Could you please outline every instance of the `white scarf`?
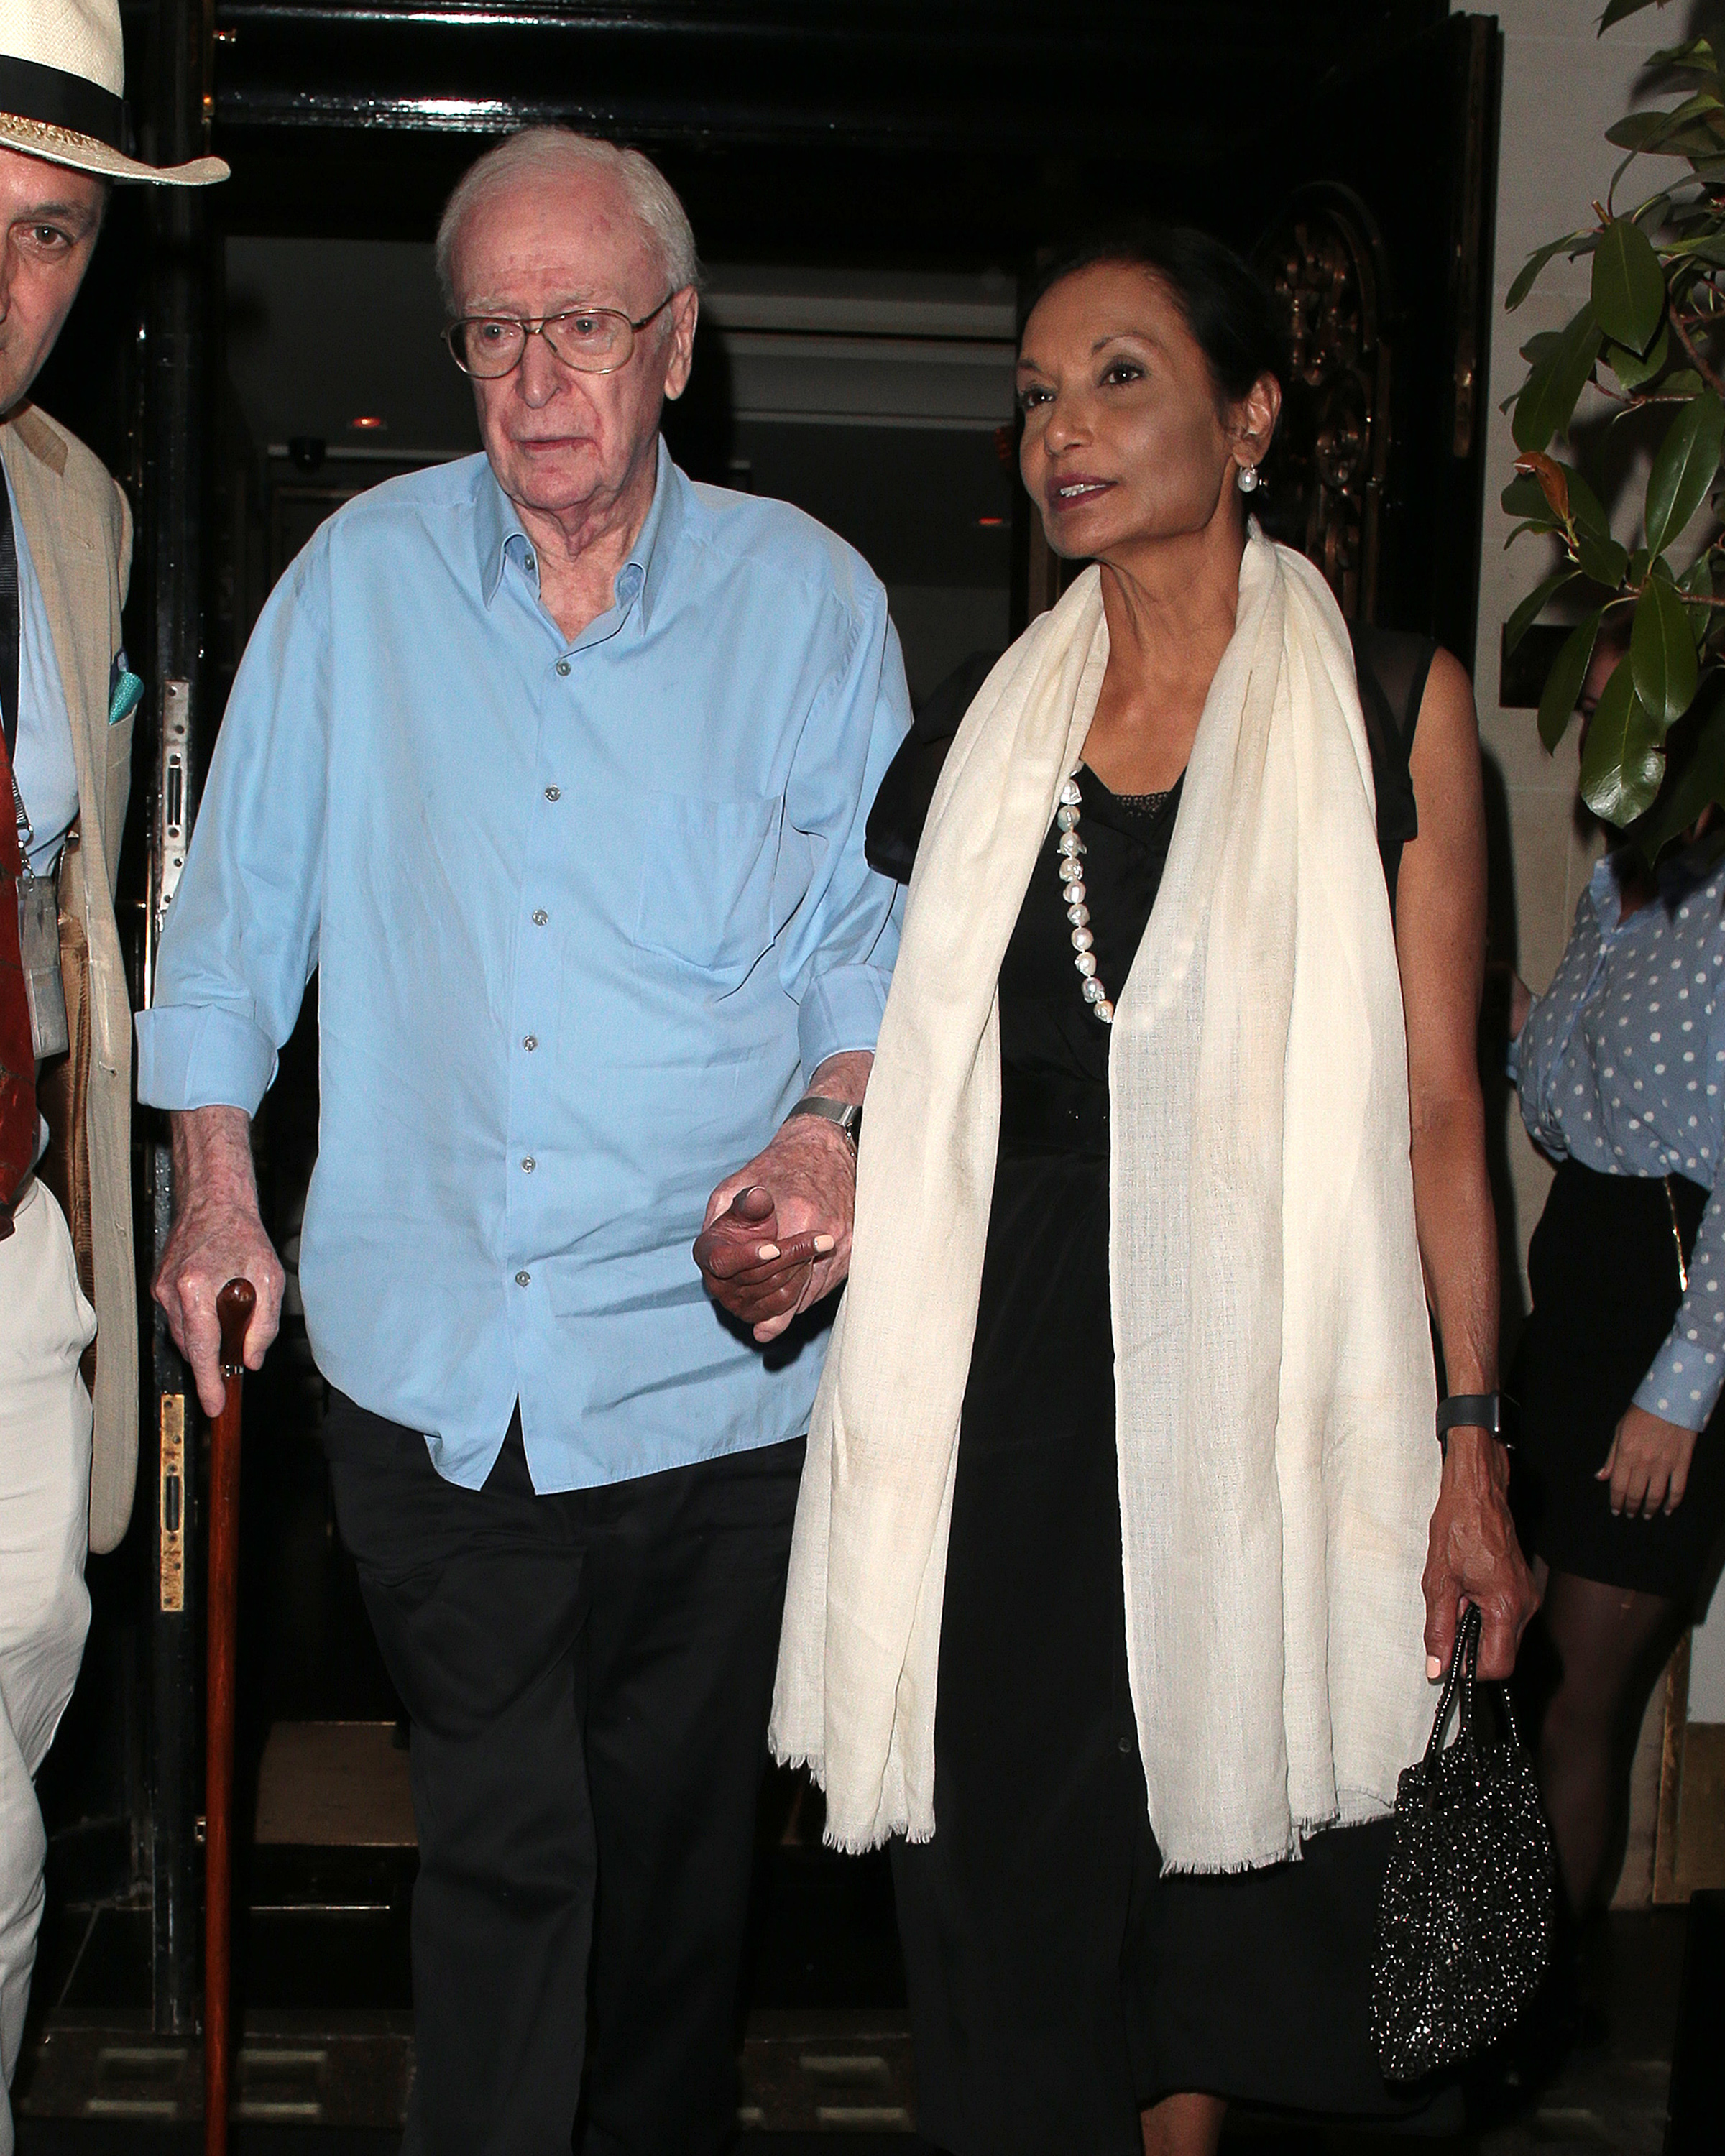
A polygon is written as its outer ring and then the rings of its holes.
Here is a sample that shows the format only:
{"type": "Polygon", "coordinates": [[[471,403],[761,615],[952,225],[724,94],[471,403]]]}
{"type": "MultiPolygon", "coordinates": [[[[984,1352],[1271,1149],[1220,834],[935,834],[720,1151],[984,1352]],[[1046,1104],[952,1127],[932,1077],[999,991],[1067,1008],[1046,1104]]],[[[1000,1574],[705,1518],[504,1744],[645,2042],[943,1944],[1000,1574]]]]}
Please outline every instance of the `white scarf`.
{"type": "MultiPolygon", "coordinates": [[[[1153,1831],[1170,1870],[1225,1872],[1286,1858],[1314,1828],[1380,1815],[1430,1727],[1420,1578],[1439,1476],[1432,1358],[1414,1230],[1404,1029],[1394,937],[1375,841],[1372,776],[1347,631],[1321,575],[1254,530],[1242,562],[1236,625],[1200,719],[1158,901],[1117,1004],[1110,1058],[1112,1312],[1128,1659],[1153,1831]]],[[[851,1269],[816,1404],[795,1531],[772,1727],[777,1755],[808,1764],[826,1791],[828,1840],[846,1850],[934,1833],[934,1715],[948,1522],[995,1168],[1000,1095],[997,975],[1065,779],[1079,762],[1108,660],[1099,572],[1088,570],[990,674],[953,742],[926,824],[866,1104],[851,1269]]]]}

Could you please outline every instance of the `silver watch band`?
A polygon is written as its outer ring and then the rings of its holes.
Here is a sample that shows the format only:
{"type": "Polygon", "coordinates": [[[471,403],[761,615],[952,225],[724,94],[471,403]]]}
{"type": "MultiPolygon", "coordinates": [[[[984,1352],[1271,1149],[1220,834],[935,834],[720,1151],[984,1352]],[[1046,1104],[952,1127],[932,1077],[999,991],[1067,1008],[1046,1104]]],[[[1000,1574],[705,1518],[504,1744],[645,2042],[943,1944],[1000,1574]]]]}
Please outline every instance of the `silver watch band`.
{"type": "Polygon", "coordinates": [[[810,1095],[800,1098],[786,1116],[786,1122],[800,1115],[814,1116],[836,1124],[851,1141],[854,1147],[857,1144],[863,1113],[862,1105],[810,1095]]]}

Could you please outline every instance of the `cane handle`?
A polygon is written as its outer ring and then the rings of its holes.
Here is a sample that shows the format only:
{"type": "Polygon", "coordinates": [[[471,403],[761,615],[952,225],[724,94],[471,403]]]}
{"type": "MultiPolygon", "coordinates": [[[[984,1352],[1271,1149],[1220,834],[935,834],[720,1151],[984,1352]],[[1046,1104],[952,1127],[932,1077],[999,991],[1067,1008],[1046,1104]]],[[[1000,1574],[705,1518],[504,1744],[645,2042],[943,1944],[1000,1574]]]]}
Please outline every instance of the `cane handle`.
{"type": "Polygon", "coordinates": [[[221,1334],[220,1363],[223,1377],[238,1378],[243,1374],[244,1340],[256,1303],[256,1291],[249,1279],[241,1276],[229,1280],[219,1291],[217,1301],[217,1312],[221,1334]]]}

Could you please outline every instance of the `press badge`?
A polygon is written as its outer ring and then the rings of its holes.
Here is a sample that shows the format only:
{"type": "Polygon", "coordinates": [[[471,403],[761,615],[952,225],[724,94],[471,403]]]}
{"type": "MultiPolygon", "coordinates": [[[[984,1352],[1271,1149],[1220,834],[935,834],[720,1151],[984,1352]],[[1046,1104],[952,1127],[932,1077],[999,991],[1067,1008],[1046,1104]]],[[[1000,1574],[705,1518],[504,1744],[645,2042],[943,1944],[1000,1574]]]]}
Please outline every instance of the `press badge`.
{"type": "Polygon", "coordinates": [[[56,880],[38,877],[26,866],[18,883],[20,949],[34,1054],[39,1063],[69,1051],[69,1038],[61,968],[56,880]]]}
{"type": "Polygon", "coordinates": [[[57,879],[37,877],[29,865],[29,848],[33,834],[14,778],[13,792],[23,865],[17,884],[20,952],[35,1060],[39,1063],[69,1051],[69,1036],[61,968],[57,879]]]}

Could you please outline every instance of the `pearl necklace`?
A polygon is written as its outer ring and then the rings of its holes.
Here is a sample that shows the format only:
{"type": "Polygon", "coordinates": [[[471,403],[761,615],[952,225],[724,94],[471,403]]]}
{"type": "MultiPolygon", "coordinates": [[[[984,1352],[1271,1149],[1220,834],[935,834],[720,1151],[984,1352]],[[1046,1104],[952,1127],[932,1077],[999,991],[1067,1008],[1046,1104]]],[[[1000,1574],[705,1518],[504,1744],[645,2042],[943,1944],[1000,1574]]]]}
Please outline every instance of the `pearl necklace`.
{"type": "Polygon", "coordinates": [[[1087,850],[1078,834],[1082,797],[1074,769],[1060,791],[1056,820],[1061,835],[1058,842],[1058,865],[1075,953],[1075,967],[1081,978],[1082,996],[1102,1024],[1112,1024],[1115,1007],[1097,973],[1081,860],[1087,850]]]}

